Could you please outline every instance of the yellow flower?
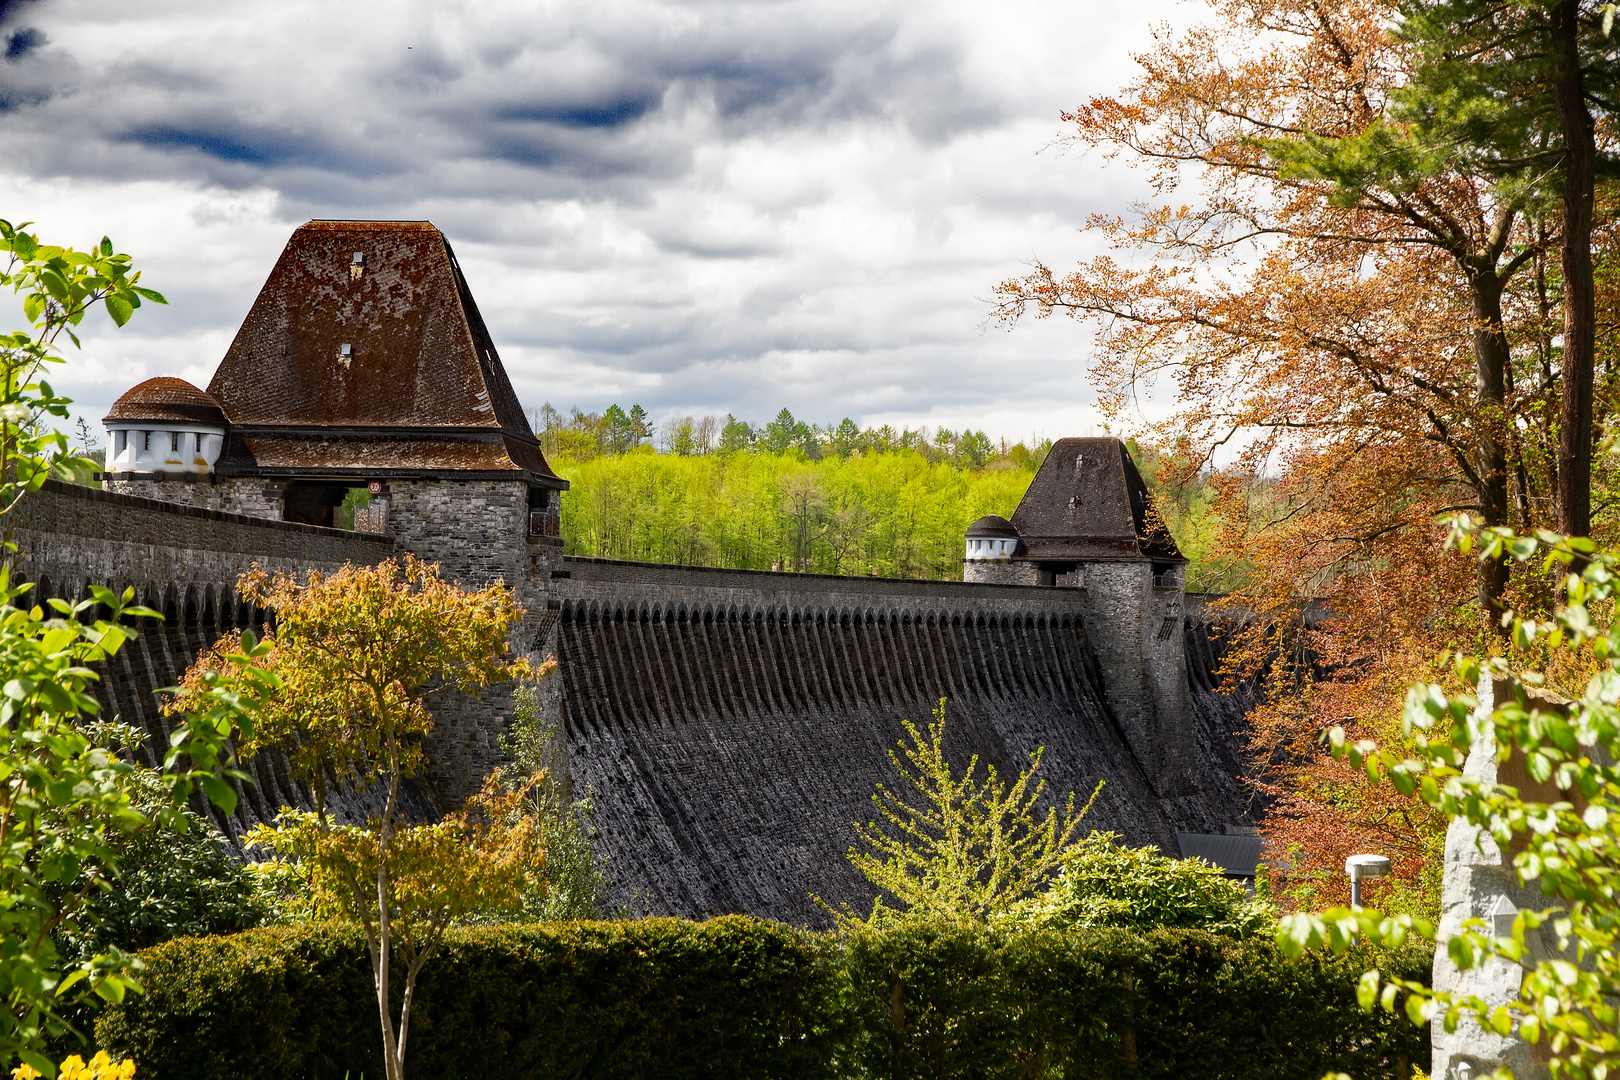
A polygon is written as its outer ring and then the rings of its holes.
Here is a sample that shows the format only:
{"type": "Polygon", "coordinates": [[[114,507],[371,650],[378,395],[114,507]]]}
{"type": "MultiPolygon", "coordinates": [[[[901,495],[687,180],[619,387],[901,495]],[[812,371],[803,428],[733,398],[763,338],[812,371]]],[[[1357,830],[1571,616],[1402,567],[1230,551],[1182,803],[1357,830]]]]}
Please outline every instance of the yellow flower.
{"type": "MultiPolygon", "coordinates": [[[[115,1061],[104,1051],[99,1051],[87,1065],[79,1055],[70,1056],[60,1065],[59,1080],[133,1080],[136,1068],[134,1060],[115,1061]]],[[[14,1080],[39,1080],[42,1074],[30,1066],[23,1064],[13,1069],[11,1075],[14,1080]]]]}

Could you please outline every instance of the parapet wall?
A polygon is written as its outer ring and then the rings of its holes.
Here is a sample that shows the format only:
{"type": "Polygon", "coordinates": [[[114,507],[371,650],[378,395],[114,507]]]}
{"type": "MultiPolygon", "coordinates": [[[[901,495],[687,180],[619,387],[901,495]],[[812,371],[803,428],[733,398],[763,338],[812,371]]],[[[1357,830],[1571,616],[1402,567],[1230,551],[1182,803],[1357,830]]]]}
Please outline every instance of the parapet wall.
{"type": "Polygon", "coordinates": [[[256,563],[268,570],[335,570],[347,562],[373,564],[393,554],[393,542],[388,538],[175,504],[51,480],[41,491],[25,496],[8,520],[21,553],[21,568],[27,579],[52,581],[59,595],[82,596],[84,586],[92,583],[121,588],[134,584],[143,599],[195,584],[230,591],[238,576],[256,563]]]}
{"type": "Polygon", "coordinates": [[[566,556],[552,576],[552,594],[563,597],[573,592],[598,598],[614,595],[630,598],[647,588],[657,588],[663,598],[716,602],[738,593],[773,597],[790,604],[796,599],[821,606],[830,603],[914,606],[919,603],[936,602],[942,606],[964,601],[976,604],[991,600],[1055,604],[1075,611],[1083,601],[1078,592],[1027,585],[998,585],[963,582],[793,573],[656,564],[566,556]]]}

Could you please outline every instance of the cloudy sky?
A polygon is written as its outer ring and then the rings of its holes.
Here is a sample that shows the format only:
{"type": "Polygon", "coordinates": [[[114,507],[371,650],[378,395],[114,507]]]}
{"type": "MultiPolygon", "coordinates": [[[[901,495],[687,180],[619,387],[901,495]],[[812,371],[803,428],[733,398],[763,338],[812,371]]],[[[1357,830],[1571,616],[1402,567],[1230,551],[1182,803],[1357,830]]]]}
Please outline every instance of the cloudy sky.
{"type": "Polygon", "coordinates": [[[0,218],[34,221],[45,240],[83,246],[108,233],[170,300],[116,333],[102,319],[59,381],[93,419],[137,380],[174,373],[204,386],[293,227],[312,217],[429,218],[450,236],[523,401],[593,409],[639,401],[656,417],[729,412],[760,423],[785,405],[803,420],[982,428],[994,436],[1085,434],[1095,426],[1085,372],[1090,332],[1065,320],[1027,323],[1010,334],[984,325],[991,288],[1036,256],[1061,266],[1097,248],[1078,228],[1089,212],[1125,212],[1144,187],[1128,168],[1051,148],[1060,109],[1121,86],[1154,21],[1195,15],[1164,0],[1003,0],[999,3],[661,0],[311,2],[0,0],[0,218]]]}

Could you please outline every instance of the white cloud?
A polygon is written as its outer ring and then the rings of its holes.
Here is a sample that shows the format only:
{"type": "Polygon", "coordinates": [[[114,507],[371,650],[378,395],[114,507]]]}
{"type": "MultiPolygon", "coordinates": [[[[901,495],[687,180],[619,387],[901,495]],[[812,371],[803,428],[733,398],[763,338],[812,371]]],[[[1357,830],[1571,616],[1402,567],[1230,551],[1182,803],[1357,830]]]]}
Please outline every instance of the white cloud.
{"type": "Polygon", "coordinates": [[[1121,85],[1153,19],[1173,14],[1165,0],[1121,10],[1103,3],[867,3],[790,0],[754,4],[633,0],[580,3],[147,3],[136,9],[102,0],[0,1],[0,44],[16,42],[0,65],[0,131],[12,170],[0,176],[0,216],[33,220],[50,239],[85,244],[108,232],[173,304],[145,311],[123,332],[96,327],[60,382],[93,417],[140,377],[174,373],[204,384],[292,228],[308,217],[429,217],[451,237],[523,400],[595,408],[638,400],[657,416],[716,411],[764,421],[785,404],[803,419],[982,428],[1012,439],[1095,430],[1085,372],[1089,333],[1063,320],[986,332],[984,296],[1034,255],[1060,266],[1096,248],[1077,228],[1090,211],[1122,212],[1143,190],[1132,172],[1078,156],[1039,152],[1059,132],[1058,110],[1121,85]]]}

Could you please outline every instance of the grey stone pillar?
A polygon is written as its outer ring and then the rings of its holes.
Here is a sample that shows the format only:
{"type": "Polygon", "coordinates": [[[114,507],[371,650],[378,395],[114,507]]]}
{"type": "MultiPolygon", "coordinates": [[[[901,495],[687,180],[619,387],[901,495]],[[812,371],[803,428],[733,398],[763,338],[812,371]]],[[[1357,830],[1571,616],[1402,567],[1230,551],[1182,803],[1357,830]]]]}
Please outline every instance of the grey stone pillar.
{"type": "MultiPolygon", "coordinates": [[[[1552,905],[1536,886],[1519,886],[1510,853],[1503,853],[1487,830],[1454,819],[1447,830],[1438,945],[1432,975],[1434,989],[1460,995],[1476,995],[1496,1006],[1516,999],[1526,969],[1501,959],[1491,959],[1484,967],[1461,973],[1449,959],[1444,945],[1467,918],[1485,918],[1496,936],[1509,936],[1518,910],[1542,910],[1552,905]]],[[[1514,1033],[1506,1038],[1484,1029],[1465,1013],[1454,1033],[1448,1034],[1437,1021],[1431,1025],[1433,1080],[1474,1080],[1505,1064],[1511,1067],[1517,1080],[1544,1080],[1549,1076],[1544,1042],[1534,1047],[1514,1033]]],[[[1465,773],[1494,783],[1499,777],[1490,717],[1499,694],[1509,693],[1509,684],[1486,677],[1481,679],[1476,739],[1465,764],[1465,773]]],[[[1527,941],[1532,960],[1547,956],[1549,927],[1544,927],[1542,940],[1527,941]]]]}

